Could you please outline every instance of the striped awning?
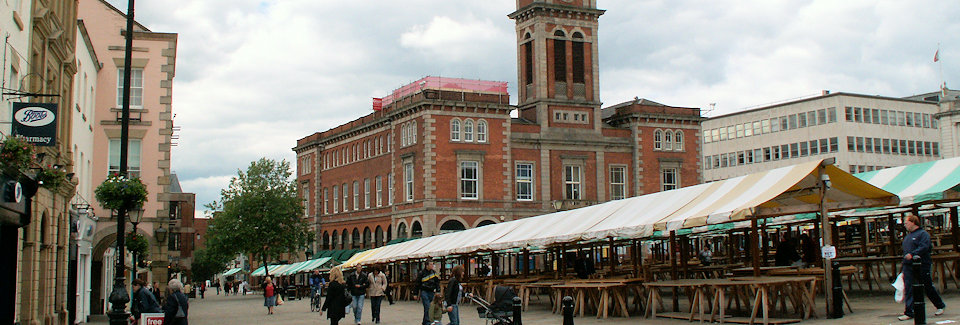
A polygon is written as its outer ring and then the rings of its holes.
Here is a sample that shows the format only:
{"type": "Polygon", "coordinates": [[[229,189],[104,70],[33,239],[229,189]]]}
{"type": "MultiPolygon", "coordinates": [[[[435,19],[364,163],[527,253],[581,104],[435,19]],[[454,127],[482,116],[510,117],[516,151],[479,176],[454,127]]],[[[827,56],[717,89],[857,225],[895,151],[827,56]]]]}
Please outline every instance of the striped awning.
{"type": "Polygon", "coordinates": [[[234,274],[237,273],[243,269],[239,268],[233,268],[223,273],[223,276],[229,276],[234,274]]]}
{"type": "Polygon", "coordinates": [[[829,211],[871,206],[894,205],[898,203],[897,197],[862,180],[822,160],[818,160],[726,180],[619,200],[573,210],[563,211],[385,246],[358,254],[346,262],[344,266],[390,262],[405,259],[437,257],[475,252],[546,246],[556,244],[610,238],[641,238],[653,236],[655,230],[675,230],[713,226],[746,220],[751,217],[770,217],[819,211],[821,173],[828,175],[833,185],[826,191],[826,206],[829,211]]]}
{"type": "MultiPolygon", "coordinates": [[[[269,270],[271,275],[276,275],[277,273],[282,271],[283,267],[287,265],[288,264],[278,264],[274,265],[269,265],[269,270]]],[[[262,266],[251,272],[251,276],[262,276],[266,275],[266,273],[264,269],[264,266],[262,266]]]]}
{"type": "Polygon", "coordinates": [[[900,206],[908,206],[918,203],[960,199],[960,161],[960,157],[904,166],[889,168],[876,171],[854,174],[859,178],[896,195],[900,198],[900,206]]]}
{"type": "Polygon", "coordinates": [[[309,272],[322,267],[333,259],[330,257],[323,257],[325,258],[320,258],[291,264],[284,269],[282,273],[278,273],[278,275],[291,275],[296,274],[302,272],[309,272]]]}

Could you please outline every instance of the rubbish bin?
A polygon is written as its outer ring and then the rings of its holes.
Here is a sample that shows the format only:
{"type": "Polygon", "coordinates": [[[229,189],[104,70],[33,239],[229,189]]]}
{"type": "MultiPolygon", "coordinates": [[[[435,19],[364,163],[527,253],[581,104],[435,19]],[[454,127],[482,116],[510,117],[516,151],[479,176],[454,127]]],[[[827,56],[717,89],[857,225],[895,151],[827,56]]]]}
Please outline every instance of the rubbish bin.
{"type": "Polygon", "coordinates": [[[289,286],[287,287],[286,288],[286,299],[289,300],[299,299],[299,297],[297,293],[297,288],[294,286],[289,286]]]}

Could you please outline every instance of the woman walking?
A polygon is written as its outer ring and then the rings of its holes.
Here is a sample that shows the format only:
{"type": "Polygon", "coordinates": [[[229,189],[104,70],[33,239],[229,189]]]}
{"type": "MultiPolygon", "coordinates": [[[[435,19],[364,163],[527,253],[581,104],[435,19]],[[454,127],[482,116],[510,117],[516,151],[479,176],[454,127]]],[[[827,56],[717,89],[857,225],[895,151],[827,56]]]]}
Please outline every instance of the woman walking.
{"type": "Polygon", "coordinates": [[[464,269],[462,265],[457,265],[452,270],[452,275],[447,285],[444,299],[446,303],[446,309],[450,322],[448,325],[459,325],[459,312],[458,305],[462,297],[463,290],[460,282],[463,278],[464,269]]]}
{"type": "Polygon", "coordinates": [[[177,279],[173,279],[168,282],[168,288],[170,293],[166,299],[166,303],[163,309],[164,315],[164,324],[169,325],[188,325],[188,313],[189,305],[187,296],[182,292],[183,286],[181,282],[177,279]]]}
{"type": "Polygon", "coordinates": [[[272,281],[271,277],[266,277],[263,284],[265,301],[264,306],[268,308],[268,315],[274,314],[274,306],[276,306],[276,302],[278,291],[277,287],[272,281]]]}
{"type": "Polygon", "coordinates": [[[330,272],[330,281],[326,291],[327,291],[327,296],[321,308],[321,316],[324,311],[328,311],[327,316],[330,320],[330,325],[338,325],[340,320],[345,317],[345,309],[349,302],[345,292],[346,288],[344,278],[341,269],[338,267],[334,267],[330,272]]]}
{"type": "Polygon", "coordinates": [[[375,324],[379,324],[381,319],[380,314],[382,301],[384,297],[387,286],[387,280],[385,275],[381,271],[379,266],[375,266],[372,271],[368,276],[369,287],[367,290],[367,296],[370,296],[371,304],[372,318],[375,324]]]}

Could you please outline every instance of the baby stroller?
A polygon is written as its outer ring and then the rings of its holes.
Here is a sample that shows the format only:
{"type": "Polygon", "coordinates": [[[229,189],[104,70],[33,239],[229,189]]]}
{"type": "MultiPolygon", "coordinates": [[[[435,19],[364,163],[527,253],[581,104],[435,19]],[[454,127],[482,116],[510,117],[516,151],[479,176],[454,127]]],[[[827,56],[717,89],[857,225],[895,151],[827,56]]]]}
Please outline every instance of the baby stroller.
{"type": "Polygon", "coordinates": [[[511,287],[497,286],[494,291],[494,301],[492,304],[479,297],[469,293],[467,297],[480,306],[477,308],[480,318],[485,319],[487,324],[498,325],[512,325],[513,307],[513,299],[516,295],[511,287]]]}

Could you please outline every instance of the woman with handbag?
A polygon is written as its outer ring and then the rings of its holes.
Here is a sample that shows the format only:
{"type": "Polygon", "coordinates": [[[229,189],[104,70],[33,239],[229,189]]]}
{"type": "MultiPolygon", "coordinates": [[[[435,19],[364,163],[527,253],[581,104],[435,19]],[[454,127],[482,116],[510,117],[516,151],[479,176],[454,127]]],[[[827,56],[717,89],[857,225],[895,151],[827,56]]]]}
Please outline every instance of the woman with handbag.
{"type": "Polygon", "coordinates": [[[268,308],[268,315],[273,314],[274,312],[274,306],[276,306],[279,293],[277,285],[273,283],[273,282],[270,276],[266,277],[262,286],[264,290],[264,306],[268,308]]]}
{"type": "Polygon", "coordinates": [[[188,315],[189,303],[186,295],[182,292],[183,286],[181,282],[177,279],[173,279],[168,282],[168,288],[171,292],[166,299],[166,303],[163,309],[164,313],[164,325],[188,325],[188,315]]]}
{"type": "Polygon", "coordinates": [[[330,281],[326,291],[327,295],[321,308],[321,316],[324,311],[328,311],[327,316],[330,320],[330,325],[338,325],[339,321],[346,316],[345,309],[353,300],[347,296],[344,277],[340,268],[335,266],[330,272],[330,281]]]}

